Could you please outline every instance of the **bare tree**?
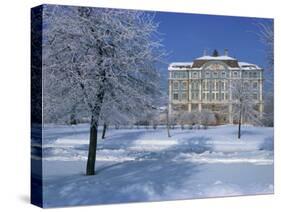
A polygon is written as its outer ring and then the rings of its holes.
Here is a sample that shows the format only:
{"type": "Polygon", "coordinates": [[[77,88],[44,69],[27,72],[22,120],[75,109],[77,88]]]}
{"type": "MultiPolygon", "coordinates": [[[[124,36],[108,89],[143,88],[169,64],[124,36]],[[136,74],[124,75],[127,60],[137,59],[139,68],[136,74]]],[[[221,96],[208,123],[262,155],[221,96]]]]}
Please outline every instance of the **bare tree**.
{"type": "Polygon", "coordinates": [[[269,23],[258,22],[257,25],[259,28],[258,36],[259,36],[261,42],[265,45],[266,49],[267,60],[268,62],[268,67],[270,71],[273,71],[274,65],[274,29],[273,22],[269,23]]]}
{"type": "Polygon", "coordinates": [[[207,129],[208,127],[208,125],[213,124],[217,121],[216,120],[215,116],[213,112],[208,110],[202,110],[202,111],[198,113],[198,119],[200,123],[200,124],[204,126],[204,129],[207,129]]]}
{"type": "Polygon", "coordinates": [[[257,25],[259,28],[258,36],[259,36],[261,43],[265,45],[266,51],[267,67],[266,78],[264,84],[267,89],[265,92],[264,110],[264,114],[263,123],[267,126],[273,126],[274,122],[274,84],[273,86],[274,70],[274,29],[273,22],[258,22],[257,25]]]}
{"type": "Polygon", "coordinates": [[[47,89],[53,91],[44,93],[44,107],[51,109],[44,112],[47,118],[53,112],[62,112],[67,114],[67,111],[63,111],[53,108],[60,104],[67,108],[74,104],[79,103],[82,110],[90,119],[90,139],[86,173],[89,175],[95,175],[95,167],[98,127],[103,107],[107,107],[107,105],[119,105],[115,108],[122,108],[122,105],[128,105],[127,110],[127,114],[131,113],[139,108],[139,106],[150,105],[157,90],[157,81],[159,75],[155,67],[156,64],[162,56],[160,49],[161,45],[154,35],[157,33],[157,24],[154,23],[153,17],[141,12],[125,10],[103,9],[81,7],[53,6],[47,5],[44,11],[45,24],[44,35],[43,70],[44,71],[43,90],[47,89]],[[67,104],[63,104],[65,99],[69,100],[67,104]],[[52,104],[51,99],[59,104],[52,104]]]}
{"type": "Polygon", "coordinates": [[[233,80],[231,84],[231,89],[233,101],[233,116],[238,122],[238,139],[242,138],[241,137],[241,125],[247,121],[251,121],[253,123],[261,124],[260,116],[260,112],[257,109],[257,100],[254,98],[255,92],[252,88],[248,83],[243,81],[243,79],[239,79],[237,80],[233,80]]]}

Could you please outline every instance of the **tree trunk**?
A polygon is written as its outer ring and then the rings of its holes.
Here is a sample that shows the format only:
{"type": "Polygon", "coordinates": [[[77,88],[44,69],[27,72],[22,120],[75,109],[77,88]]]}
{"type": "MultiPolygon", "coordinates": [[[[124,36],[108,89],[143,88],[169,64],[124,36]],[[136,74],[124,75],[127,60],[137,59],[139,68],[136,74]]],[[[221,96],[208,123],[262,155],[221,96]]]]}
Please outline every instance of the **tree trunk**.
{"type": "Polygon", "coordinates": [[[98,128],[97,123],[95,124],[91,124],[90,131],[90,141],[88,154],[87,167],[86,174],[89,175],[94,175],[95,173],[95,166],[96,156],[97,140],[98,128]]]}
{"type": "Polygon", "coordinates": [[[89,147],[87,164],[86,173],[88,175],[94,175],[95,173],[95,169],[96,153],[97,143],[98,125],[98,121],[100,116],[101,108],[103,101],[105,93],[104,89],[101,86],[100,91],[97,95],[97,100],[92,108],[91,122],[90,133],[90,142],[89,147]]]}
{"type": "Polygon", "coordinates": [[[72,125],[76,125],[77,123],[76,117],[75,113],[72,113],[70,117],[70,124],[72,125]]]}
{"type": "Polygon", "coordinates": [[[241,121],[242,115],[242,111],[241,110],[243,109],[240,109],[239,115],[238,126],[238,139],[240,139],[241,135],[241,121]]]}
{"type": "Polygon", "coordinates": [[[105,137],[106,132],[107,128],[107,124],[105,123],[104,122],[102,134],[102,139],[106,138],[105,137]]]}
{"type": "Polygon", "coordinates": [[[169,115],[167,110],[166,117],[167,127],[167,131],[168,137],[171,137],[170,132],[170,128],[169,119],[169,115]]]}

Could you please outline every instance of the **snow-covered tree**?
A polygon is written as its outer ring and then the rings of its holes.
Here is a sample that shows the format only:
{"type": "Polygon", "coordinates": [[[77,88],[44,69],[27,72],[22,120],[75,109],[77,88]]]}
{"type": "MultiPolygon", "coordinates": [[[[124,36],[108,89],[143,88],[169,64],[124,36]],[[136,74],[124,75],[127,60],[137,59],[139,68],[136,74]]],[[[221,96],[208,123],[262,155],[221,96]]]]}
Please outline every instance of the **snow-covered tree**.
{"type": "Polygon", "coordinates": [[[270,71],[273,71],[274,65],[274,29],[273,22],[269,23],[260,22],[256,24],[259,28],[259,32],[258,35],[260,39],[261,42],[265,45],[266,49],[266,54],[268,63],[268,67],[270,71]]]}
{"type": "Polygon", "coordinates": [[[203,111],[199,112],[197,116],[200,123],[200,124],[204,126],[204,129],[207,129],[208,127],[208,125],[213,124],[214,124],[216,120],[215,116],[213,112],[208,110],[201,110],[203,111]]]}
{"type": "Polygon", "coordinates": [[[255,92],[249,84],[242,79],[237,79],[239,80],[234,80],[232,81],[230,86],[232,95],[233,103],[233,117],[238,123],[238,139],[240,139],[241,135],[241,124],[247,121],[251,121],[252,123],[261,124],[260,116],[260,112],[257,109],[257,103],[254,97],[255,92]]]}
{"type": "Polygon", "coordinates": [[[156,95],[159,75],[156,69],[156,64],[162,56],[160,49],[161,45],[156,37],[157,29],[157,24],[153,21],[153,17],[145,13],[136,11],[80,7],[54,6],[45,6],[44,15],[45,20],[44,33],[43,69],[44,73],[43,87],[44,93],[44,115],[46,119],[60,113],[67,115],[75,103],[80,109],[90,119],[90,140],[86,174],[95,175],[95,164],[98,127],[102,112],[106,118],[110,115],[110,110],[102,109],[111,106],[120,111],[113,114],[129,114],[134,113],[149,106],[156,95]]]}
{"type": "Polygon", "coordinates": [[[274,69],[274,29],[273,22],[269,23],[270,22],[261,22],[257,23],[257,25],[259,27],[259,31],[258,35],[262,44],[264,44],[264,45],[266,49],[266,53],[265,51],[267,62],[267,66],[265,74],[266,78],[264,83],[266,88],[265,90],[264,97],[264,114],[263,123],[267,126],[273,126],[274,122],[274,85],[273,87],[274,69]]]}

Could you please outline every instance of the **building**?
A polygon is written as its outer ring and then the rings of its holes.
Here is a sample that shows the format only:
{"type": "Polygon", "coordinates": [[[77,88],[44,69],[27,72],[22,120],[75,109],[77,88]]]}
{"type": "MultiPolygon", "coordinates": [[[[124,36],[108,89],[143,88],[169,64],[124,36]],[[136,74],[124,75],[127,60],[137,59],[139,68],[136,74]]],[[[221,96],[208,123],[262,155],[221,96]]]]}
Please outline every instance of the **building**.
{"type": "Polygon", "coordinates": [[[193,62],[181,62],[171,63],[168,68],[169,72],[169,115],[175,115],[184,111],[197,111],[208,110],[213,111],[217,120],[216,124],[229,123],[236,123],[232,110],[233,102],[232,93],[230,87],[233,80],[243,79],[243,83],[246,83],[253,88],[253,101],[256,101],[256,110],[260,112],[260,116],[262,116],[263,108],[263,69],[257,65],[239,61],[235,58],[228,56],[228,52],[226,49],[223,56],[218,56],[215,51],[212,56],[207,55],[205,51],[203,56],[195,59],[193,62]]]}

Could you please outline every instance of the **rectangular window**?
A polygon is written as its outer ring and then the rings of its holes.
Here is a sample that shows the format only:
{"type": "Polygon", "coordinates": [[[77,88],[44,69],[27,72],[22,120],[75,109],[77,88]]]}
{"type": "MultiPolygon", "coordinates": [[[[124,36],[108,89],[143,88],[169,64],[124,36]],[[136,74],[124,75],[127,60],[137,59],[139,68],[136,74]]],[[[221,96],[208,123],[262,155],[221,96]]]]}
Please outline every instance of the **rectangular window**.
{"type": "Polygon", "coordinates": [[[221,100],[224,100],[225,98],[225,94],[223,93],[221,93],[221,100]]]}
{"type": "Polygon", "coordinates": [[[179,88],[179,82],[173,82],[173,88],[174,90],[178,90],[179,88]]]}
{"type": "Polygon", "coordinates": [[[185,92],[183,92],[181,97],[183,97],[180,99],[185,100],[187,99],[187,93],[185,92]]]}
{"type": "Polygon", "coordinates": [[[253,95],[254,100],[257,100],[258,98],[258,96],[255,92],[253,95]]]}
{"type": "Polygon", "coordinates": [[[186,90],[187,88],[187,82],[182,82],[181,84],[181,88],[182,90],[186,90]]]}
{"type": "Polygon", "coordinates": [[[176,100],[180,99],[179,98],[179,97],[178,93],[174,93],[173,95],[173,99],[176,100]]]}
{"type": "Polygon", "coordinates": [[[213,75],[214,78],[217,78],[218,77],[218,73],[216,72],[214,72],[213,75]]]}
{"type": "Polygon", "coordinates": [[[253,88],[256,89],[257,89],[258,85],[258,83],[256,82],[253,83],[253,88]]]}
{"type": "Polygon", "coordinates": [[[253,76],[252,72],[249,72],[249,77],[252,78],[253,76]]]}
{"type": "Polygon", "coordinates": [[[197,72],[192,72],[192,74],[193,78],[197,78],[198,74],[197,72]]]}

